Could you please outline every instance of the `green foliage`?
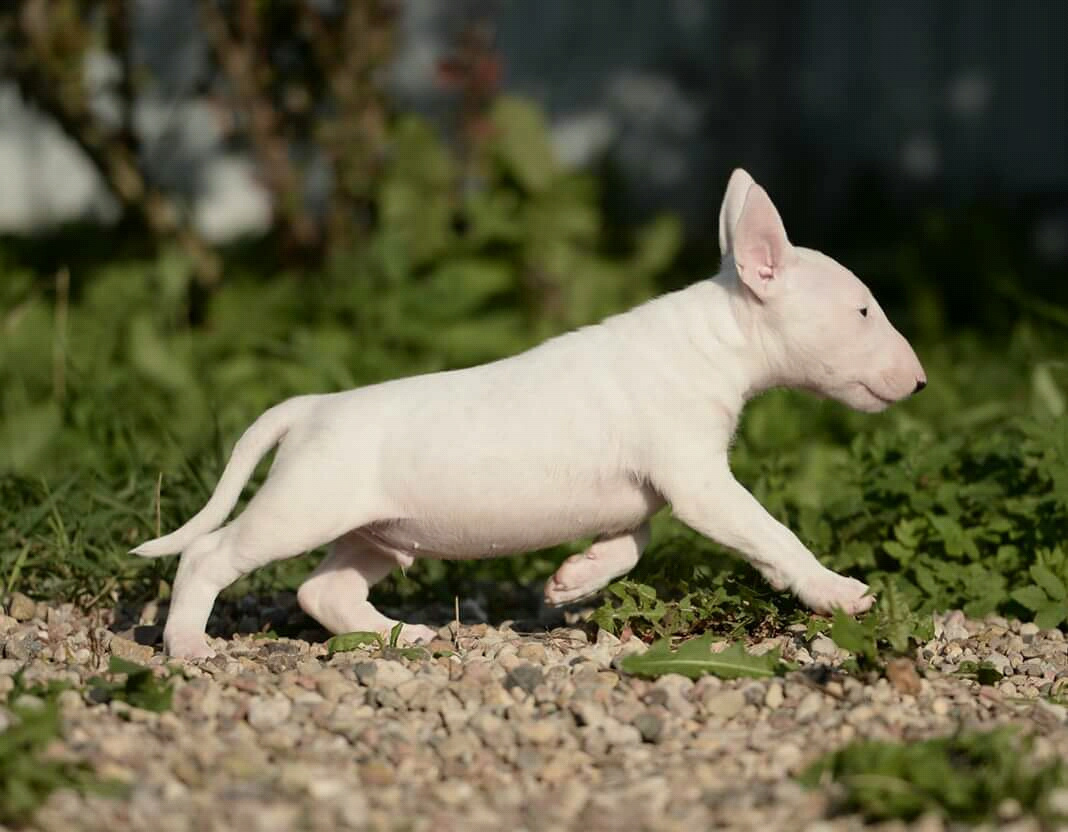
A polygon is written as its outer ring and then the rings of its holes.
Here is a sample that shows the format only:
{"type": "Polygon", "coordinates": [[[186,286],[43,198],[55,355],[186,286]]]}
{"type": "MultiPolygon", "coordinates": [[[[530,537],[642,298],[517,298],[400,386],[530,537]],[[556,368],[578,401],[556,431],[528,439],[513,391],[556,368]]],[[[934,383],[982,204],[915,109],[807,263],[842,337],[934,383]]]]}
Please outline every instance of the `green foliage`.
{"type": "Polygon", "coordinates": [[[750,654],[741,642],[734,642],[717,652],[712,651],[712,634],[686,641],[672,652],[669,638],[655,642],[644,654],[631,654],[622,660],[621,667],[626,672],[638,675],[653,677],[675,672],[693,679],[709,674],[728,679],[744,677],[770,677],[781,673],[785,668],[777,648],[761,655],[750,654]]]}
{"type": "Polygon", "coordinates": [[[930,617],[915,616],[901,596],[895,584],[891,583],[887,586],[880,604],[862,618],[858,620],[838,610],[833,614],[829,634],[838,647],[852,653],[859,669],[885,672],[884,657],[888,655],[906,655],[917,642],[929,640],[933,634],[933,625],[930,617]]]}
{"type": "Polygon", "coordinates": [[[1068,492],[1059,491],[1059,482],[1068,468],[1068,456],[1048,438],[1049,431],[1066,431],[1068,421],[1063,418],[1051,423],[1013,422],[983,432],[940,436],[937,440],[916,435],[859,437],[852,446],[851,471],[840,494],[831,496],[823,521],[802,508],[796,521],[807,535],[822,534],[821,521],[833,527],[828,534],[832,565],[840,569],[864,569],[876,590],[894,584],[910,606],[921,611],[959,607],[977,618],[994,611],[1023,614],[1013,593],[1035,582],[1034,566],[1046,562],[1058,571],[1064,568],[1064,555],[1054,547],[1068,529],[1068,492]]]}
{"type": "Polygon", "coordinates": [[[327,650],[329,655],[340,652],[350,652],[364,646],[373,645],[381,649],[385,646],[385,641],[379,633],[367,631],[354,631],[354,632],[339,634],[332,637],[326,643],[327,650]]]}
{"type": "Polygon", "coordinates": [[[350,652],[366,646],[375,646],[375,656],[382,658],[419,660],[427,658],[431,655],[425,648],[417,646],[399,646],[399,640],[404,624],[399,622],[391,629],[388,640],[383,638],[380,633],[368,631],[356,631],[334,636],[327,641],[327,648],[329,656],[339,652],[350,652]]]}
{"type": "Polygon", "coordinates": [[[996,820],[998,808],[1005,800],[1015,800],[1025,812],[1049,823],[1055,819],[1047,801],[1052,791],[1065,783],[1065,764],[1060,759],[1039,765],[1029,759],[1030,741],[1016,736],[1010,728],[985,732],[963,733],[927,741],[901,744],[867,740],[857,741],[823,758],[805,771],[799,779],[809,787],[834,783],[840,788],[840,812],[859,812],[869,821],[911,820],[926,812],[936,812],[955,822],[974,823],[996,820]]]}
{"type": "MultiPolygon", "coordinates": [[[[603,604],[593,615],[593,621],[608,632],[618,632],[623,625],[649,629],[655,632],[663,632],[662,622],[667,614],[668,606],[657,597],[656,591],[653,587],[624,579],[616,582],[609,586],[607,591],[611,599],[603,604]]],[[[681,601],[673,607],[681,612],[684,606],[681,601]]]]}
{"type": "Polygon", "coordinates": [[[405,374],[474,364],[519,351],[561,330],[589,323],[650,297],[680,247],[679,225],[665,216],[627,238],[605,232],[596,180],[562,170],[552,158],[548,135],[540,115],[526,102],[502,97],[495,105],[485,170],[477,188],[463,185],[456,161],[430,127],[414,117],[400,118],[392,128],[390,159],[374,188],[377,222],[365,245],[335,255],[320,273],[263,278],[235,263],[224,284],[205,298],[193,282],[193,266],[179,251],[169,251],[158,262],[121,262],[72,274],[69,296],[27,272],[0,264],[3,349],[0,353],[0,472],[55,475],[69,470],[129,470],[131,458],[170,470],[194,452],[221,453],[219,436],[229,439],[267,406],[294,394],[331,391],[405,374]]]}
{"type": "Polygon", "coordinates": [[[1035,624],[1044,628],[1054,628],[1068,620],[1068,591],[1064,577],[1066,560],[1059,546],[1051,552],[1039,551],[1040,562],[1031,565],[1029,572],[1035,583],[1023,586],[1011,593],[1011,598],[1034,613],[1035,624]],[[1054,565],[1061,567],[1061,575],[1055,574],[1050,567],[1041,562],[1044,558],[1054,565]]]}
{"type": "Polygon", "coordinates": [[[982,685],[993,685],[1002,680],[1003,675],[992,663],[985,661],[980,662],[962,661],[954,675],[966,678],[972,678],[982,685]]]}
{"type": "Polygon", "coordinates": [[[861,621],[857,621],[839,610],[835,612],[830,632],[830,636],[837,646],[854,654],[857,660],[863,664],[873,666],[879,664],[879,655],[874,632],[874,617],[861,621]]]}
{"type": "Polygon", "coordinates": [[[108,675],[123,677],[119,679],[110,679],[97,676],[89,680],[88,696],[91,701],[99,703],[114,701],[122,701],[134,707],[155,712],[162,712],[170,710],[173,697],[173,687],[168,679],[159,679],[151,669],[114,656],[109,661],[108,675]]]}
{"type": "Polygon", "coordinates": [[[7,696],[6,709],[13,723],[0,733],[0,823],[18,827],[28,822],[37,808],[58,788],[101,789],[87,764],[67,760],[49,754],[50,746],[62,736],[62,721],[58,697],[67,686],[63,684],[26,685],[21,670],[14,677],[14,686],[7,696]]]}

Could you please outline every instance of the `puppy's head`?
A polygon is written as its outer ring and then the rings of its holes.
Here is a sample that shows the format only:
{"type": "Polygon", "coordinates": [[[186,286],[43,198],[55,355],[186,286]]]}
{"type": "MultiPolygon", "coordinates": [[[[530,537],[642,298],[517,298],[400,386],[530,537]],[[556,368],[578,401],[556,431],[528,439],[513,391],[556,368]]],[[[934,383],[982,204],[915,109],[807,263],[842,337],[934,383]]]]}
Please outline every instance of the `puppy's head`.
{"type": "Polygon", "coordinates": [[[773,385],[805,389],[837,400],[857,410],[875,412],[924,388],[927,377],[913,349],[887,318],[868,288],[846,268],[820,252],[790,244],[780,216],[766,192],[743,169],[733,172],[721,207],[719,237],[727,274],[737,273],[736,295],[745,328],[756,347],[765,354],[773,385]]]}

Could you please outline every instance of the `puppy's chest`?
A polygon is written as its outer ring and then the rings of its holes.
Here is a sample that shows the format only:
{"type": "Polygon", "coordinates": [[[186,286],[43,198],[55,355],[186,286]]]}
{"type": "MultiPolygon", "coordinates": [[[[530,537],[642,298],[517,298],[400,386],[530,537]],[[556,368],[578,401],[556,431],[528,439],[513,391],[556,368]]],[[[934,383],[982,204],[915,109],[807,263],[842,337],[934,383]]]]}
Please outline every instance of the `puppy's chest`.
{"type": "Polygon", "coordinates": [[[363,528],[362,534],[379,546],[403,555],[445,559],[485,558],[527,552],[581,539],[617,534],[637,528],[665,504],[655,489],[631,479],[622,478],[579,491],[560,490],[551,494],[524,493],[523,488],[513,493],[483,493],[469,500],[446,498],[437,503],[414,506],[409,516],[363,528]]]}

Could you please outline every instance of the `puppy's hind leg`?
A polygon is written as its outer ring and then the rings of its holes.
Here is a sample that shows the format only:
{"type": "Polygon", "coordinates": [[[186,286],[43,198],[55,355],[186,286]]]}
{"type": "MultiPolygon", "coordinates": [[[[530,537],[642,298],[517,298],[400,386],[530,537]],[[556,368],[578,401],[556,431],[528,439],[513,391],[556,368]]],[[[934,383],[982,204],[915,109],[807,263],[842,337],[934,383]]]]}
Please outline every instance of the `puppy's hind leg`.
{"type": "Polygon", "coordinates": [[[168,653],[178,658],[205,658],[214,655],[206,640],[205,627],[218,593],[244,575],[269,563],[298,555],[329,542],[345,529],[354,528],[376,519],[372,517],[354,517],[328,500],[316,499],[319,484],[314,479],[294,477],[285,472],[268,479],[240,516],[229,525],[199,538],[183,552],[175,579],[170,610],[164,632],[164,643],[168,653]]]}
{"type": "Polygon", "coordinates": [[[633,531],[613,537],[597,540],[584,552],[568,558],[550,579],[545,588],[544,599],[551,606],[559,606],[575,602],[590,597],[615,579],[629,572],[637,563],[650,538],[650,530],[647,523],[633,531]]]}
{"type": "MultiPolygon", "coordinates": [[[[327,556],[298,590],[298,601],[303,610],[328,630],[336,634],[359,631],[377,632],[387,639],[397,622],[382,614],[368,601],[369,589],[401,564],[394,555],[378,550],[356,533],[350,533],[334,541],[327,556]]],[[[437,634],[427,626],[403,624],[399,640],[409,642],[431,641],[437,634]]]]}
{"type": "Polygon", "coordinates": [[[198,538],[182,552],[172,591],[170,607],[164,632],[164,642],[167,653],[177,658],[189,659],[210,658],[215,654],[208,644],[205,631],[210,612],[219,591],[235,579],[228,577],[230,571],[224,555],[221,559],[218,554],[229,527],[225,527],[198,538]]]}

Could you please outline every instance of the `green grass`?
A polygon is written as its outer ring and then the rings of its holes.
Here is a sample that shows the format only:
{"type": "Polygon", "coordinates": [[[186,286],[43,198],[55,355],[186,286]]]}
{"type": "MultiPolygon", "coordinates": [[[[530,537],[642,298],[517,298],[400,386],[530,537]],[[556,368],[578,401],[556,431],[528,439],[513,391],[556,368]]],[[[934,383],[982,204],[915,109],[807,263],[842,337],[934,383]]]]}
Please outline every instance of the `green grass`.
{"type": "MultiPolygon", "coordinates": [[[[46,684],[26,684],[21,670],[14,677],[14,683],[6,698],[5,708],[13,723],[0,734],[0,823],[18,827],[28,822],[53,791],[62,788],[96,792],[112,796],[119,796],[124,790],[120,784],[101,781],[86,763],[71,760],[51,753],[53,743],[63,738],[63,724],[59,697],[65,690],[74,690],[68,683],[52,681],[46,684]]],[[[112,656],[106,675],[88,679],[86,691],[78,691],[94,704],[119,700],[134,707],[156,712],[169,711],[174,691],[169,680],[157,678],[151,669],[112,656]]]]}
{"type": "Polygon", "coordinates": [[[171,710],[173,696],[173,686],[170,680],[175,671],[170,671],[165,678],[159,679],[151,669],[112,655],[109,662],[108,673],[104,676],[95,676],[88,681],[88,698],[95,703],[105,703],[115,701],[123,702],[133,707],[158,713],[171,710]]]}
{"type": "Polygon", "coordinates": [[[67,787],[84,791],[93,790],[115,794],[115,787],[101,782],[87,764],[60,758],[49,754],[50,746],[62,737],[62,721],[58,697],[68,686],[61,683],[27,685],[19,672],[14,679],[15,683],[6,700],[6,709],[13,723],[0,734],[0,823],[19,827],[29,821],[36,810],[55,789],[67,787]]]}
{"type": "Polygon", "coordinates": [[[1009,728],[982,732],[966,732],[922,742],[894,743],[866,740],[856,741],[816,762],[800,776],[801,782],[811,787],[835,783],[838,813],[859,813],[868,821],[911,820],[932,811],[954,821],[972,824],[995,821],[1006,802],[1013,801],[1019,813],[1032,816],[1049,825],[1066,820],[1049,805],[1050,794],[1067,783],[1064,761],[1036,762],[1030,754],[1030,742],[1009,728]]]}

